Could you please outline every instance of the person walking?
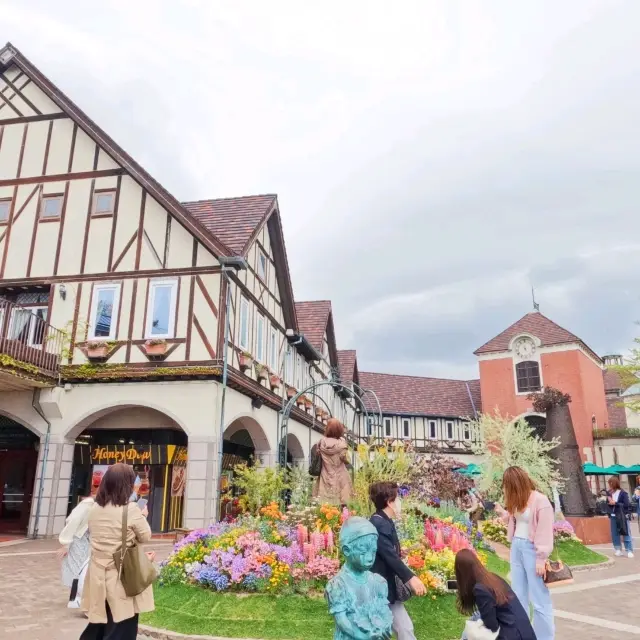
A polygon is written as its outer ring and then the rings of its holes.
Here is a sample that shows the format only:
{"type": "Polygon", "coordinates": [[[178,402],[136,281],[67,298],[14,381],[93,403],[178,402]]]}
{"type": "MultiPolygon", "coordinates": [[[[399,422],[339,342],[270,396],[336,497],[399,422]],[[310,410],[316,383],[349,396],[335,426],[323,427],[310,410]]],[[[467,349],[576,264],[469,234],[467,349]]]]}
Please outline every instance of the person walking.
{"type": "Polygon", "coordinates": [[[348,447],[345,437],[345,427],[338,419],[330,418],[326,426],[324,436],[318,444],[318,453],[321,457],[322,465],[321,472],[314,485],[313,496],[323,501],[338,505],[345,505],[352,499],[352,481],[347,467],[348,459],[348,447]]]}
{"type": "MultiPolygon", "coordinates": [[[[536,640],[536,636],[528,616],[519,600],[510,587],[501,577],[489,571],[483,566],[474,552],[468,549],[463,549],[457,553],[454,564],[457,584],[457,607],[459,612],[476,620],[481,620],[485,628],[494,634],[496,640],[536,640]]],[[[469,633],[465,640],[474,640],[469,633]]]]}
{"type": "Polygon", "coordinates": [[[629,522],[627,518],[627,514],[630,508],[630,499],[628,493],[621,488],[620,482],[618,477],[611,477],[608,481],[609,490],[607,501],[610,520],[610,524],[612,543],[615,550],[615,556],[622,556],[621,543],[621,538],[623,539],[625,548],[628,558],[634,558],[632,538],[629,528],[629,522]]]}
{"type": "Polygon", "coordinates": [[[512,588],[526,612],[531,604],[533,608],[533,627],[537,640],[553,640],[555,632],[552,601],[549,591],[544,581],[546,561],[553,549],[554,541],[553,531],[554,515],[553,508],[548,498],[537,490],[530,476],[520,467],[512,466],[505,471],[503,477],[503,487],[506,509],[499,504],[495,505],[496,512],[508,525],[508,539],[511,544],[510,558],[512,588]]]}
{"type": "Polygon", "coordinates": [[[91,551],[88,527],[89,514],[94,505],[94,499],[86,494],[67,517],[65,527],[59,535],[59,541],[62,547],[58,555],[62,560],[62,583],[70,589],[69,601],[67,607],[75,609],[80,608],[84,583],[89,563],[91,551]]]}
{"type": "Polygon", "coordinates": [[[398,640],[416,640],[413,623],[403,603],[412,593],[418,596],[425,595],[426,589],[421,580],[415,576],[401,558],[400,543],[393,519],[401,515],[401,502],[396,484],[388,481],[371,484],[369,494],[376,510],[370,520],[378,532],[378,537],[376,557],[371,571],[380,575],[387,580],[389,604],[393,618],[393,630],[398,640]]]}
{"type": "MultiPolygon", "coordinates": [[[[138,614],[154,610],[152,585],[135,597],[127,597],[114,562],[114,553],[122,547],[123,510],[127,508],[127,527],[126,538],[128,547],[151,541],[151,530],[146,518],[146,507],[141,511],[136,503],[130,501],[134,486],[135,476],[132,466],[120,463],[110,466],[103,477],[95,500],[96,504],[89,514],[88,526],[91,544],[91,556],[82,599],[82,608],[88,613],[89,623],[79,640],[136,640],[138,628],[138,614]]],[[[149,557],[153,560],[155,554],[149,553],[149,557]]]]}

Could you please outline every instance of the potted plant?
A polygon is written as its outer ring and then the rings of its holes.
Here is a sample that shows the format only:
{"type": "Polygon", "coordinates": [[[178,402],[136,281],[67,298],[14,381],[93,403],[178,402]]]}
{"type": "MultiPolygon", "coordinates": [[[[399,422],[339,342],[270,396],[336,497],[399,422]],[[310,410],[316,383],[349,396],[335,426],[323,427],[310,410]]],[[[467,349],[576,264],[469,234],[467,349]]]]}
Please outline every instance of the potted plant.
{"type": "Polygon", "coordinates": [[[323,409],[320,407],[316,406],[315,409],[315,413],[316,417],[322,419],[324,415],[324,409],[323,409]]]}
{"type": "Polygon", "coordinates": [[[255,363],[255,368],[256,376],[258,381],[266,381],[268,377],[268,370],[266,366],[259,363],[255,363]]]}
{"type": "Polygon", "coordinates": [[[289,385],[287,385],[287,397],[290,399],[294,397],[297,393],[297,390],[293,387],[289,385]]]}
{"type": "Polygon", "coordinates": [[[109,344],[104,341],[92,341],[87,344],[87,354],[90,359],[99,359],[104,358],[108,355],[109,349],[109,344]]]}
{"type": "Polygon", "coordinates": [[[246,351],[241,351],[239,358],[239,365],[242,372],[246,372],[249,368],[250,369],[253,363],[253,359],[250,353],[246,351]]]}
{"type": "Polygon", "coordinates": [[[163,339],[156,338],[148,340],[145,344],[145,351],[147,355],[152,356],[160,356],[165,354],[167,350],[167,342],[163,339]]]}
{"type": "Polygon", "coordinates": [[[271,373],[270,377],[269,375],[269,380],[272,391],[274,391],[280,389],[282,383],[280,378],[277,374],[271,373]]]}
{"type": "Polygon", "coordinates": [[[305,396],[302,395],[298,397],[296,403],[298,407],[303,408],[304,408],[305,404],[305,396]]]}
{"type": "Polygon", "coordinates": [[[310,412],[313,408],[313,402],[310,398],[305,396],[304,401],[305,405],[305,409],[310,412]]]}

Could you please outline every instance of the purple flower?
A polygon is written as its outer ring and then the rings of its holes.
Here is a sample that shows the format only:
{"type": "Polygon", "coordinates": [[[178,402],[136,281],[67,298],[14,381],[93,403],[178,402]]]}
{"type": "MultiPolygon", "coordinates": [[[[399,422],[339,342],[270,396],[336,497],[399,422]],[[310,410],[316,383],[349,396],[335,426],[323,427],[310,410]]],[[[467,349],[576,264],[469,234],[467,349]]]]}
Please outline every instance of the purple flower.
{"type": "Polygon", "coordinates": [[[228,577],[221,573],[216,569],[210,566],[203,566],[194,576],[198,582],[207,586],[214,587],[216,590],[221,591],[225,589],[229,586],[229,581],[228,577]]]}

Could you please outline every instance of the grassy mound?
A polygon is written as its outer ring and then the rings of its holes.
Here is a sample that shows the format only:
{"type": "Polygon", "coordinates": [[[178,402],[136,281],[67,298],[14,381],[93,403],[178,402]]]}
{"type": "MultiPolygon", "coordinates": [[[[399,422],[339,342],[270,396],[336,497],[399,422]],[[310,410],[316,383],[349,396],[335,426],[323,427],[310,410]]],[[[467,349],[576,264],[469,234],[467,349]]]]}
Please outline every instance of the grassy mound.
{"type": "Polygon", "coordinates": [[[553,558],[559,557],[563,562],[569,566],[575,566],[595,564],[599,564],[608,561],[607,557],[599,553],[592,550],[584,545],[580,541],[572,540],[566,540],[556,543],[557,555],[554,551],[553,558]]]}

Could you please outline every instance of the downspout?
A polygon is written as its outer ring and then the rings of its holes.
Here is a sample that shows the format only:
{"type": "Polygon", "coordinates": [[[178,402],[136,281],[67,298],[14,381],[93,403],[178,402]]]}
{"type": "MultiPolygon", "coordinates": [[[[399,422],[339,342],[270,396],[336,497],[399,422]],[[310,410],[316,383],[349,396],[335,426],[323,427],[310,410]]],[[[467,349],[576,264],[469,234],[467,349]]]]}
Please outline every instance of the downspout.
{"type": "Polygon", "coordinates": [[[220,422],[218,468],[218,476],[217,499],[215,507],[216,511],[215,517],[216,521],[222,519],[221,506],[221,491],[222,484],[221,479],[223,459],[223,448],[225,425],[225,415],[226,393],[228,378],[228,354],[230,315],[231,289],[229,278],[224,266],[222,273],[224,274],[226,285],[225,322],[224,347],[223,360],[222,387],[220,418],[220,422]]]}
{"type": "Polygon", "coordinates": [[[287,343],[287,347],[283,354],[283,362],[282,366],[283,376],[283,389],[281,410],[278,414],[277,421],[277,441],[278,453],[277,457],[279,466],[286,467],[286,439],[288,439],[288,415],[285,425],[282,424],[285,409],[287,402],[287,397],[285,392],[287,373],[287,354],[291,349],[292,355],[292,365],[294,354],[291,348],[303,342],[303,337],[299,336],[293,341],[287,343]],[[285,446],[284,460],[282,460],[282,440],[285,439],[284,448],[285,446]],[[286,426],[286,433],[284,429],[286,426]]]}
{"type": "Polygon", "coordinates": [[[33,538],[37,540],[39,529],[39,522],[44,486],[45,475],[49,449],[51,430],[51,423],[44,414],[40,405],[40,397],[41,389],[37,387],[34,391],[32,401],[32,407],[45,422],[47,425],[47,429],[45,437],[44,448],[42,455],[42,461],[40,478],[34,523],[33,538]]]}

